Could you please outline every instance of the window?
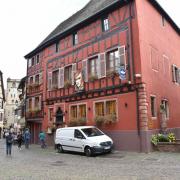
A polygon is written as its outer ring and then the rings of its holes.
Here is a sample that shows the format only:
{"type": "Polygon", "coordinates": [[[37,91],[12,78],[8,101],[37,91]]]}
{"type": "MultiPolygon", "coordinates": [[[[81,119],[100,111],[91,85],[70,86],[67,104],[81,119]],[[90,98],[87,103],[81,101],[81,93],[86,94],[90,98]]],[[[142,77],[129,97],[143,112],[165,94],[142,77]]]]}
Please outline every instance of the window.
{"type": "Polygon", "coordinates": [[[28,105],[30,112],[32,109],[32,99],[29,99],[29,105],[28,105]]]}
{"type": "Polygon", "coordinates": [[[102,31],[104,31],[104,32],[109,30],[109,21],[107,17],[103,19],[102,20],[102,31]]]}
{"type": "Polygon", "coordinates": [[[100,116],[111,115],[115,115],[116,113],[116,100],[107,100],[109,101],[96,102],[95,105],[95,116],[100,116]]]}
{"type": "Polygon", "coordinates": [[[116,101],[114,100],[112,101],[106,101],[106,114],[116,114],[116,101]]]}
{"type": "Polygon", "coordinates": [[[32,66],[36,65],[35,64],[35,58],[33,56],[32,61],[32,66]]]}
{"type": "Polygon", "coordinates": [[[164,28],[165,24],[165,19],[162,15],[161,21],[162,19],[162,25],[164,28]]]}
{"type": "Polygon", "coordinates": [[[86,105],[79,105],[79,113],[78,117],[81,118],[86,118],[86,105]]]}
{"type": "Polygon", "coordinates": [[[79,130],[75,129],[74,133],[74,137],[77,138],[81,139],[85,139],[85,138],[81,132],[79,130]]]}
{"type": "Polygon", "coordinates": [[[30,77],[30,79],[29,83],[32,84],[33,84],[33,77],[30,77]]]}
{"type": "Polygon", "coordinates": [[[112,71],[116,70],[120,67],[119,62],[119,55],[118,50],[114,50],[116,51],[112,51],[107,54],[107,69],[108,71],[112,71]]]}
{"type": "Polygon", "coordinates": [[[176,65],[172,65],[172,70],[173,82],[179,83],[180,85],[180,67],[179,69],[176,65]]]}
{"type": "Polygon", "coordinates": [[[12,88],[16,88],[16,83],[14,81],[12,84],[12,88]]]}
{"type": "Polygon", "coordinates": [[[52,74],[52,87],[54,88],[58,88],[58,82],[59,70],[55,70],[57,71],[53,71],[52,74]]]}
{"type": "Polygon", "coordinates": [[[71,106],[70,110],[70,114],[72,119],[81,118],[86,118],[86,105],[85,104],[81,104],[79,105],[75,105],[71,106]]]}
{"type": "Polygon", "coordinates": [[[90,76],[97,76],[98,74],[97,75],[98,61],[98,57],[94,58],[89,60],[89,70],[90,76]]]}
{"type": "Polygon", "coordinates": [[[59,52],[59,43],[58,41],[55,45],[55,49],[56,53],[59,52]]]}
{"type": "Polygon", "coordinates": [[[153,117],[157,117],[156,106],[156,97],[155,96],[151,96],[150,98],[151,102],[151,116],[153,117]]]}
{"type": "Polygon", "coordinates": [[[67,66],[69,67],[65,67],[65,75],[64,80],[69,82],[72,83],[72,66],[67,66]]]}
{"type": "Polygon", "coordinates": [[[39,64],[39,53],[36,57],[36,64],[39,64]]]}
{"type": "Polygon", "coordinates": [[[39,74],[35,76],[35,84],[39,84],[39,74]]]}
{"type": "Polygon", "coordinates": [[[35,108],[38,109],[39,107],[39,102],[40,104],[39,100],[39,97],[35,97],[35,108]]]}
{"type": "Polygon", "coordinates": [[[73,34],[73,45],[77,45],[78,43],[78,36],[77,32],[73,34]]]}
{"type": "Polygon", "coordinates": [[[28,61],[28,67],[31,67],[32,63],[31,65],[32,62],[30,58],[28,61]]]}
{"type": "Polygon", "coordinates": [[[49,117],[48,115],[50,123],[52,120],[53,122],[53,108],[50,108],[49,111],[49,117]]]}
{"type": "Polygon", "coordinates": [[[169,119],[169,105],[167,100],[162,100],[162,102],[160,102],[164,105],[165,115],[166,113],[166,118],[169,119]]]}
{"type": "Polygon", "coordinates": [[[104,116],[104,102],[99,102],[95,103],[95,115],[98,116],[104,116]]]}
{"type": "Polygon", "coordinates": [[[71,106],[71,111],[70,109],[71,113],[69,114],[71,114],[71,118],[76,119],[77,117],[77,106],[71,106]]]}

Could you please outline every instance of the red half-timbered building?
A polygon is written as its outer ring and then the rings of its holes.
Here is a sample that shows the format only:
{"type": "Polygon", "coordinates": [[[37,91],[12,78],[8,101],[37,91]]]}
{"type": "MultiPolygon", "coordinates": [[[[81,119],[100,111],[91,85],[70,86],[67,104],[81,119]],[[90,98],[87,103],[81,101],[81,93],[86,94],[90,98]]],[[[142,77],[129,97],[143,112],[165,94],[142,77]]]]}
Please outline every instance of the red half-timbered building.
{"type": "Polygon", "coordinates": [[[165,119],[167,128],[171,128],[177,135],[180,135],[180,129],[178,132],[180,113],[175,111],[176,104],[180,102],[180,64],[179,60],[180,54],[177,50],[180,44],[179,37],[180,32],[178,27],[155,0],[150,1],[134,0],[91,0],[85,7],[68,19],[63,22],[35,49],[24,57],[28,60],[27,75],[28,76],[27,87],[26,119],[33,135],[33,142],[37,142],[38,134],[41,128],[48,133],[49,143],[53,143],[53,137],[52,130],[60,126],[89,125],[96,125],[110,135],[114,141],[116,149],[124,150],[147,151],[151,150],[150,138],[151,134],[161,129],[161,115],[158,108],[163,104],[165,111],[165,119]]]}

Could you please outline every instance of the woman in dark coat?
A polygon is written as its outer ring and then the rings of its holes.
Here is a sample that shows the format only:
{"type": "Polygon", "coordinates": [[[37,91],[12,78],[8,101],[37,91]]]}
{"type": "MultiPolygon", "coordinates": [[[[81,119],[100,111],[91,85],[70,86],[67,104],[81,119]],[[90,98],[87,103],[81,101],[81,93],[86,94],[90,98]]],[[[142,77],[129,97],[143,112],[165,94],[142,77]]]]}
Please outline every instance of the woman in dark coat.
{"type": "Polygon", "coordinates": [[[13,141],[13,136],[11,132],[9,132],[9,133],[6,137],[6,155],[10,155],[11,157],[11,153],[13,141]]]}

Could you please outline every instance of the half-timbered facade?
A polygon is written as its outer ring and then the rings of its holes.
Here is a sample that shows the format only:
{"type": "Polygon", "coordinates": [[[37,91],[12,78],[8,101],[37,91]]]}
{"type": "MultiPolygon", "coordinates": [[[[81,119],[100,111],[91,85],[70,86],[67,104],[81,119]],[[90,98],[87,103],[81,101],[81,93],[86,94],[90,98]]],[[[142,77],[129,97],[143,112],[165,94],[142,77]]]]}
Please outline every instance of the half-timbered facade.
{"type": "MultiPolygon", "coordinates": [[[[160,129],[160,116],[157,112],[160,104],[165,104],[167,117],[170,117],[169,108],[169,100],[163,97],[162,101],[156,97],[162,98],[160,94],[161,90],[154,88],[148,88],[153,84],[151,80],[152,72],[157,72],[156,76],[160,76],[159,64],[157,52],[161,47],[154,48],[155,42],[151,42],[152,39],[151,34],[147,49],[143,52],[144,47],[141,43],[145,41],[147,37],[141,27],[143,23],[149,25],[146,21],[152,12],[157,19],[164,17],[175,40],[179,45],[179,29],[156,1],[149,1],[143,2],[138,0],[134,1],[114,0],[91,0],[84,8],[62,23],[34,50],[25,56],[28,61],[28,70],[26,118],[33,132],[37,131],[41,128],[50,133],[52,129],[58,126],[91,125],[95,124],[108,133],[114,140],[116,149],[147,151],[150,149],[150,142],[148,137],[153,133],[152,129],[160,129]],[[140,17],[141,11],[147,15],[144,19],[140,17]],[[39,111],[39,116],[34,112],[37,107],[39,111]],[[145,6],[149,11],[141,10],[145,6]],[[36,80],[38,75],[40,81],[36,80]],[[39,126],[34,125],[40,123],[39,126]]],[[[168,65],[162,71],[168,70],[173,67],[173,76],[179,84],[179,68],[180,66],[176,56],[170,63],[164,54],[163,61],[168,61],[168,65]]],[[[170,92],[166,92],[164,97],[171,97],[170,92]]],[[[172,86],[172,80],[169,80],[168,86],[172,86]]],[[[177,113],[175,117],[171,117],[173,122],[177,117],[177,113]]],[[[174,90],[179,92],[179,85],[174,90]]],[[[156,29],[162,29],[161,25],[156,29]]],[[[180,95],[178,97],[180,101],[180,95]]]]}

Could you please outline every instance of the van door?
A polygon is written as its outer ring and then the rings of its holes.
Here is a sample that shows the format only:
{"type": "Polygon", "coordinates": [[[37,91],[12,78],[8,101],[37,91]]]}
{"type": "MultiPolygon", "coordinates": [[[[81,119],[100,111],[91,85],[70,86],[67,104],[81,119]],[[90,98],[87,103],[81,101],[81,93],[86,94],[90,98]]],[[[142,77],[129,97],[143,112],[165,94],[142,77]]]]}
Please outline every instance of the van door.
{"type": "Polygon", "coordinates": [[[74,151],[80,152],[84,152],[84,147],[86,139],[82,133],[77,129],[75,129],[74,132],[74,137],[72,141],[72,146],[74,151]]]}

